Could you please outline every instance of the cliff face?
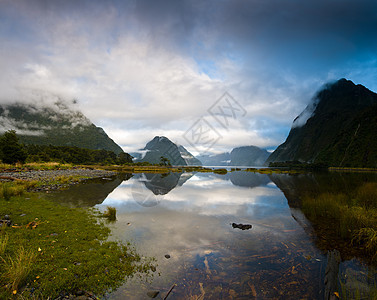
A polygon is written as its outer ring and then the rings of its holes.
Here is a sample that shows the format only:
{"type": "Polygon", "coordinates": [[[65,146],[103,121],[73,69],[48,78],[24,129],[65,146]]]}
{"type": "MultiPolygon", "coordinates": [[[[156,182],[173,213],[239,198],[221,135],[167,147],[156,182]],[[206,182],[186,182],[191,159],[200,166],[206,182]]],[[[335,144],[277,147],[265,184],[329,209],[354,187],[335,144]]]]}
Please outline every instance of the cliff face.
{"type": "Polygon", "coordinates": [[[376,130],[377,126],[376,115],[377,95],[361,85],[356,85],[347,79],[342,79],[327,85],[315,95],[311,102],[307,107],[294,121],[290,132],[285,142],[278,147],[268,158],[266,163],[273,162],[295,161],[308,162],[319,162],[334,166],[376,166],[377,161],[376,152],[376,130]]]}

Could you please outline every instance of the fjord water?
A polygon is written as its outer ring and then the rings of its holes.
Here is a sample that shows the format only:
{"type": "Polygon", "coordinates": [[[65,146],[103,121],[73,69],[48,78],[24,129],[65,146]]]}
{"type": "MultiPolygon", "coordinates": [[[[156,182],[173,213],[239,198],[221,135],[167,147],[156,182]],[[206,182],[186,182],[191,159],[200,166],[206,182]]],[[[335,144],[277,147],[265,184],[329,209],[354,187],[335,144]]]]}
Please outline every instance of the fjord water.
{"type": "MultiPolygon", "coordinates": [[[[109,295],[109,299],[149,299],[148,292],[159,291],[157,299],[163,299],[169,289],[174,287],[168,299],[323,299],[325,291],[325,272],[327,265],[327,250],[335,249],[337,245],[316,246],[318,241],[311,225],[299,209],[299,195],[302,190],[318,193],[323,190],[349,189],[358,182],[376,180],[375,175],[361,174],[314,174],[292,176],[283,174],[267,175],[239,171],[221,175],[202,173],[139,174],[118,176],[112,180],[94,181],[54,195],[56,201],[69,201],[75,205],[96,207],[103,211],[109,205],[117,208],[117,221],[110,224],[114,240],[129,241],[141,255],[156,258],[157,271],[148,278],[132,278],[116,291],[109,295]],[[232,227],[232,223],[253,225],[248,231],[232,227]]],[[[375,286],[372,276],[373,268],[351,258],[340,262],[337,276],[343,290],[355,290],[362,295],[375,286]]]]}

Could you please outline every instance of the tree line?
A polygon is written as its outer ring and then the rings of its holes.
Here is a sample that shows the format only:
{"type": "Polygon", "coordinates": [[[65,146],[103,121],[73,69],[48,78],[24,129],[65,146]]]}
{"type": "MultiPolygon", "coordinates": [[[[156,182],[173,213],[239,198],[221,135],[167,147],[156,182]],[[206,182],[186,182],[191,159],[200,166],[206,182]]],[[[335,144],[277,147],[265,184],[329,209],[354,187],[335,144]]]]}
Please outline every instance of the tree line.
{"type": "Polygon", "coordinates": [[[34,145],[24,145],[20,143],[15,130],[8,130],[0,138],[0,158],[3,163],[12,164],[30,162],[54,162],[78,164],[116,164],[120,165],[130,163],[132,163],[132,156],[127,153],[122,152],[117,155],[113,151],[103,150],[97,150],[81,148],[73,146],[34,145]]]}

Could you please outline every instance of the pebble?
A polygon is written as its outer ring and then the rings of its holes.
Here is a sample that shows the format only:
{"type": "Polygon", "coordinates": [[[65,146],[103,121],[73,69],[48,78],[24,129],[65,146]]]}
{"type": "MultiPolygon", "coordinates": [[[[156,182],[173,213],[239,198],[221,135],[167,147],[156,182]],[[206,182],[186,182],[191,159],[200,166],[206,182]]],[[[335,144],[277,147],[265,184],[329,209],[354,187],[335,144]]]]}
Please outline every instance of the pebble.
{"type": "Polygon", "coordinates": [[[165,257],[167,259],[169,259],[171,256],[168,254],[166,254],[165,257]]]}

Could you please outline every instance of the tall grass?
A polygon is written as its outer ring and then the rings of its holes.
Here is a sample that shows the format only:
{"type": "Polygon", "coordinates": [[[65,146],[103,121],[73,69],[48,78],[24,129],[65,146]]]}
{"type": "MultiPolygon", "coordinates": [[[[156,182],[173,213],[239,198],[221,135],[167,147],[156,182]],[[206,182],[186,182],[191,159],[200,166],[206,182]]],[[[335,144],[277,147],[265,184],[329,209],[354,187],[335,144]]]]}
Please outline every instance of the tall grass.
{"type": "Polygon", "coordinates": [[[107,206],[106,210],[103,214],[103,216],[109,220],[110,221],[116,221],[116,209],[115,207],[107,206]]]}
{"type": "Polygon", "coordinates": [[[0,182],[0,198],[3,198],[8,201],[9,200],[14,196],[21,196],[29,189],[34,187],[39,183],[36,181],[17,181],[13,182],[0,182]]]}
{"type": "Polygon", "coordinates": [[[13,196],[21,196],[25,191],[25,187],[21,185],[18,185],[14,183],[10,182],[2,182],[0,186],[0,197],[5,199],[6,200],[11,200],[9,199],[13,196]]]}
{"type": "Polygon", "coordinates": [[[18,250],[17,254],[14,258],[10,257],[4,263],[2,274],[3,280],[9,284],[6,285],[14,291],[17,290],[19,286],[23,283],[32,269],[33,263],[37,257],[36,252],[30,250],[26,250],[21,246],[18,250]]]}
{"type": "Polygon", "coordinates": [[[0,257],[2,257],[5,252],[7,246],[8,240],[8,235],[0,235],[0,257]]]}
{"type": "Polygon", "coordinates": [[[334,194],[324,193],[314,198],[308,197],[303,199],[302,209],[306,215],[313,223],[318,224],[326,223],[331,225],[331,230],[337,234],[341,238],[350,242],[350,244],[361,245],[371,257],[375,261],[377,250],[377,183],[366,183],[351,194],[334,194]]]}

